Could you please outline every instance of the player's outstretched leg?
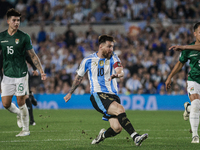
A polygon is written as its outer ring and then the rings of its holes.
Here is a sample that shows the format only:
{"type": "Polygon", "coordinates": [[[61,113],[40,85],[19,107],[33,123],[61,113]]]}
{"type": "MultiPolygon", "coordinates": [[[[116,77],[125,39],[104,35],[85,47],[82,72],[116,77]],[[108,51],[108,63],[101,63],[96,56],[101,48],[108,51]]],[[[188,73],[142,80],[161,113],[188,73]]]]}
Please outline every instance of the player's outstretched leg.
{"type": "Polygon", "coordinates": [[[127,117],[125,112],[123,113],[122,113],[117,116],[118,118],[118,120],[121,125],[130,135],[134,141],[135,145],[137,146],[141,146],[141,144],[144,140],[148,138],[148,134],[146,133],[142,135],[139,135],[135,130],[132,125],[130,121],[127,117]]]}
{"type": "Polygon", "coordinates": [[[191,107],[190,103],[189,102],[185,102],[184,105],[185,110],[183,114],[183,117],[186,122],[189,118],[190,111],[188,111],[188,108],[191,107]]]}
{"type": "Polygon", "coordinates": [[[97,144],[104,140],[106,138],[113,137],[120,133],[122,129],[119,129],[117,134],[117,132],[115,132],[111,127],[107,129],[108,130],[102,129],[100,130],[99,135],[90,143],[93,144],[97,144]]]}

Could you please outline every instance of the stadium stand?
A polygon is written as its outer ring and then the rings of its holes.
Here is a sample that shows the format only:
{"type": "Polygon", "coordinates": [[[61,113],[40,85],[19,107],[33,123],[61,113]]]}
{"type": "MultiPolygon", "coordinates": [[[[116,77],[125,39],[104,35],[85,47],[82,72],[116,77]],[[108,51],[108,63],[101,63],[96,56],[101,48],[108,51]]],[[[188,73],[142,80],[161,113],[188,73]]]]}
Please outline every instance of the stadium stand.
{"type": "MultiPolygon", "coordinates": [[[[171,90],[166,91],[164,85],[164,81],[178,59],[179,52],[168,51],[169,46],[177,44],[184,45],[193,42],[193,23],[197,22],[200,14],[200,2],[197,0],[110,0],[0,0],[0,27],[6,26],[5,17],[5,13],[7,9],[13,7],[22,13],[21,26],[31,27],[34,25],[41,25],[41,30],[37,33],[31,34],[33,46],[42,63],[48,78],[46,81],[42,82],[32,75],[31,77],[32,82],[31,84],[33,93],[67,93],[74,78],[77,69],[83,57],[95,52],[98,45],[97,41],[100,34],[108,34],[114,36],[117,42],[115,46],[115,51],[119,56],[122,62],[124,68],[125,76],[122,80],[119,80],[119,93],[132,94],[186,94],[186,85],[187,73],[190,68],[188,62],[181,72],[173,78],[173,86],[171,90]],[[140,21],[144,21],[145,23],[137,35],[133,35],[128,33],[122,33],[117,30],[113,30],[105,31],[103,28],[100,32],[94,30],[93,26],[97,24],[123,24],[128,21],[131,22],[140,21]],[[84,24],[90,24],[89,29],[78,32],[71,28],[73,25],[84,24]],[[54,28],[60,26],[67,26],[67,29],[61,34],[56,32],[54,28]],[[50,26],[51,30],[47,32],[43,26],[50,26]]],[[[89,82],[86,76],[85,76],[80,87],[74,93],[79,94],[89,93],[89,82]]],[[[30,65],[28,70],[32,71],[30,65]]]]}

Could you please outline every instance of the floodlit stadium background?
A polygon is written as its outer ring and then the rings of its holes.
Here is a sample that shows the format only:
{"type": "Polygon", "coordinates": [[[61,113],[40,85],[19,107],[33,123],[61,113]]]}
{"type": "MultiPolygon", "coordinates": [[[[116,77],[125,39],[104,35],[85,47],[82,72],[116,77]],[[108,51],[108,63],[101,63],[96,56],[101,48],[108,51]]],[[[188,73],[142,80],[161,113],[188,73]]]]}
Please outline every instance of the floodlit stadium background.
{"type": "MultiPolygon", "coordinates": [[[[98,36],[102,34],[108,34],[114,36],[116,41],[115,50],[122,62],[124,68],[125,76],[122,80],[119,80],[119,94],[122,99],[122,103],[126,109],[155,110],[166,109],[175,110],[181,110],[184,102],[189,100],[187,96],[186,85],[187,75],[190,68],[188,62],[183,68],[173,79],[172,89],[165,91],[164,83],[170,71],[178,60],[179,52],[168,51],[169,46],[177,44],[182,45],[188,44],[194,41],[193,30],[193,26],[198,20],[200,13],[199,7],[200,3],[196,0],[121,0],[20,0],[2,0],[0,3],[0,31],[7,29],[6,18],[5,16],[7,9],[13,7],[22,13],[20,29],[31,36],[33,46],[43,65],[45,72],[48,76],[47,80],[42,82],[39,77],[31,76],[31,89],[35,95],[39,103],[38,108],[42,108],[46,109],[50,108],[57,109],[62,107],[69,108],[64,103],[63,96],[69,91],[77,69],[82,59],[92,53],[96,52],[98,48],[98,36]],[[173,103],[177,107],[168,107],[173,103]]],[[[78,95],[86,94],[82,97],[86,108],[90,109],[89,95],[89,82],[86,75],[81,84],[75,92],[74,99],[78,99],[78,95]]],[[[29,65],[29,70],[31,73],[32,69],[29,65]]],[[[3,108],[1,102],[0,103],[0,108],[3,108]]]]}

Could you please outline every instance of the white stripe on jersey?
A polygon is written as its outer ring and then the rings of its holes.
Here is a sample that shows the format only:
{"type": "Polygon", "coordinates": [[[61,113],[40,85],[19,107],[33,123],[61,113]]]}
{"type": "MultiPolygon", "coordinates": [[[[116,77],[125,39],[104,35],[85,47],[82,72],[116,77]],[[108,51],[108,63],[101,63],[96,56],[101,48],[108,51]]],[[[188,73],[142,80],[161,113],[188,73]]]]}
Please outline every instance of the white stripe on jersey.
{"type": "Polygon", "coordinates": [[[113,94],[117,94],[118,92],[117,82],[116,79],[111,79],[113,80],[109,81],[110,76],[115,73],[114,66],[113,68],[114,63],[119,62],[120,62],[120,60],[115,53],[114,53],[110,59],[102,59],[98,57],[96,53],[94,53],[83,59],[77,72],[78,75],[80,76],[84,76],[84,75],[88,70],[88,78],[89,76],[91,95],[92,93],[101,92],[113,94]]]}

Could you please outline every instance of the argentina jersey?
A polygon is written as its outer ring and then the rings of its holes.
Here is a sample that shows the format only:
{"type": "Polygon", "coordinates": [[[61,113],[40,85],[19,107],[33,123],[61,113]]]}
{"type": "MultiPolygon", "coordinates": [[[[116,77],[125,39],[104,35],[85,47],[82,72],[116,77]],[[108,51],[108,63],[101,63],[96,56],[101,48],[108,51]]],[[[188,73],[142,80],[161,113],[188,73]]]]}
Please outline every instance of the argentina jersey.
{"type": "Polygon", "coordinates": [[[116,78],[115,78],[110,81],[109,80],[110,76],[113,74],[115,74],[115,71],[113,65],[117,62],[121,62],[117,55],[113,53],[113,54],[110,59],[103,58],[99,58],[97,55],[97,53],[94,53],[83,59],[77,72],[78,75],[80,76],[84,76],[84,75],[88,70],[88,75],[90,83],[90,90],[91,94],[98,92],[101,92],[113,94],[118,94],[118,91],[116,78]]]}

